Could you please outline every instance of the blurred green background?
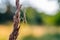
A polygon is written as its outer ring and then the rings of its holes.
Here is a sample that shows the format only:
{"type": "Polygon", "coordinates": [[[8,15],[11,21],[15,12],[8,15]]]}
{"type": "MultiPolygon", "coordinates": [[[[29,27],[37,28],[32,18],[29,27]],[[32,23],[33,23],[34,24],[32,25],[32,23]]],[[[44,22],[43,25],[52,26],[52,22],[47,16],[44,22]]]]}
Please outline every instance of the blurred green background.
{"type": "MultiPolygon", "coordinates": [[[[20,22],[21,26],[21,29],[20,27],[19,35],[17,39],[18,40],[60,40],[60,8],[58,9],[56,13],[53,15],[47,15],[50,13],[46,14],[43,10],[43,12],[39,12],[36,10],[37,9],[31,6],[26,7],[25,8],[23,4],[23,8],[22,6],[20,13],[22,14],[20,15],[21,21],[20,19],[21,23],[20,22]],[[25,18],[25,24],[24,21],[24,14],[25,12],[25,16],[26,20],[25,18]]],[[[10,0],[9,1],[7,0],[0,0],[0,6],[1,4],[0,9],[0,40],[8,40],[9,38],[9,36],[13,29],[13,17],[16,10],[16,7],[12,5],[11,6],[10,0]],[[6,6],[6,9],[3,8],[6,6]],[[4,6],[1,5],[6,5],[4,6]]],[[[58,3],[59,7],[60,7],[60,1],[58,0],[58,3]]],[[[41,11],[40,9],[39,11],[41,11]]],[[[36,1],[37,0],[35,0],[35,1],[36,1]]],[[[25,1],[25,3],[26,3],[26,2],[25,1]]],[[[27,2],[27,4],[28,4],[28,3],[27,2]]]]}

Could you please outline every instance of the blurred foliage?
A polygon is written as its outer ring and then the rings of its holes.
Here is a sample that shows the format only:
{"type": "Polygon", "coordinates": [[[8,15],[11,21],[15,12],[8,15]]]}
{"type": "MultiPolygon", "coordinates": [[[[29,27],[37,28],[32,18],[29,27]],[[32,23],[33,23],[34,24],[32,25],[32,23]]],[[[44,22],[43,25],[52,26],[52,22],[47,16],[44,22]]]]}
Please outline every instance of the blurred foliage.
{"type": "Polygon", "coordinates": [[[48,34],[40,38],[39,40],[60,40],[60,34],[56,33],[58,34],[48,34]]]}
{"type": "Polygon", "coordinates": [[[23,40],[60,40],[60,34],[56,33],[58,34],[48,34],[41,37],[37,37],[31,36],[24,37],[23,40]]]}
{"type": "Polygon", "coordinates": [[[57,14],[53,16],[49,15],[44,14],[46,13],[41,13],[41,16],[45,25],[60,25],[60,12],[59,10],[57,14]]]}
{"type": "Polygon", "coordinates": [[[42,12],[42,17],[44,24],[51,25],[55,24],[54,23],[54,19],[55,20],[54,16],[47,15],[43,13],[42,12]]]}
{"type": "Polygon", "coordinates": [[[0,12],[0,23],[3,23],[10,20],[10,22],[13,18],[12,19],[13,15],[9,13],[7,13],[1,14],[0,12]]]}
{"type": "MultiPolygon", "coordinates": [[[[31,7],[28,7],[25,9],[26,11],[26,19],[28,24],[37,24],[41,25],[39,24],[52,25],[60,25],[60,11],[58,11],[56,15],[53,16],[45,14],[44,12],[39,13],[38,11],[37,13],[37,10],[31,7]]],[[[2,14],[1,12],[0,15],[0,23],[3,23],[7,21],[12,21],[13,19],[13,15],[15,14],[10,11],[12,10],[9,10],[9,6],[7,12],[2,14]]],[[[22,10],[21,9],[21,13],[20,17],[21,15],[21,20],[20,20],[22,23],[23,19],[22,19],[24,16],[24,10],[22,10]]]]}
{"type": "Polygon", "coordinates": [[[60,25],[60,10],[55,17],[55,24],[60,25]]]}
{"type": "Polygon", "coordinates": [[[31,35],[29,36],[27,36],[22,39],[23,40],[37,40],[37,38],[36,38],[31,35]]]}
{"type": "Polygon", "coordinates": [[[33,24],[42,24],[42,19],[39,13],[34,9],[30,7],[29,6],[26,10],[26,18],[28,23],[33,24]]]}

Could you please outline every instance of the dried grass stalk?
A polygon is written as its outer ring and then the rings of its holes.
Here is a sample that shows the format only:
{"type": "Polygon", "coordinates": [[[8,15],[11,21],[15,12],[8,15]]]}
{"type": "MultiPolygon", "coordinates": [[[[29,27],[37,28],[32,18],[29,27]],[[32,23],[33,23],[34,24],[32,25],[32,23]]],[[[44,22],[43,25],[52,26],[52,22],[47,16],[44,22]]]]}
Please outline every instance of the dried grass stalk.
{"type": "Polygon", "coordinates": [[[19,0],[16,0],[16,9],[17,9],[13,18],[14,23],[13,28],[14,28],[12,33],[10,34],[9,39],[10,40],[16,40],[18,36],[20,27],[19,25],[20,19],[20,14],[21,4],[19,7],[19,0]]]}

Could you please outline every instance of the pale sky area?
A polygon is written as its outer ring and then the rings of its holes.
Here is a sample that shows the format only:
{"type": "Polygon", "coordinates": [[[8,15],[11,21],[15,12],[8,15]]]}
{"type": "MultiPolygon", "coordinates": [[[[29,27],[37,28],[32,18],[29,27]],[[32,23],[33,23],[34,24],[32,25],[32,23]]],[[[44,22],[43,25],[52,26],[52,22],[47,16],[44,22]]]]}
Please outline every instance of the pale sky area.
{"type": "MultiPolygon", "coordinates": [[[[36,10],[38,10],[40,12],[44,12],[49,15],[55,15],[55,14],[59,8],[58,1],[56,0],[20,0],[20,2],[23,6],[27,7],[30,6],[34,8],[36,8],[36,10]]],[[[4,13],[6,11],[6,5],[4,4],[3,6],[2,3],[3,5],[2,1],[2,0],[0,0],[0,12],[2,11],[3,10],[4,13]],[[1,11],[1,7],[2,9],[1,11]],[[5,5],[5,6],[4,7],[4,5],[5,5]],[[5,10],[5,11],[4,11],[4,10],[5,10]]],[[[15,5],[16,0],[9,0],[9,1],[12,6],[16,6],[15,5]]],[[[5,3],[7,1],[3,0],[5,3]]]]}

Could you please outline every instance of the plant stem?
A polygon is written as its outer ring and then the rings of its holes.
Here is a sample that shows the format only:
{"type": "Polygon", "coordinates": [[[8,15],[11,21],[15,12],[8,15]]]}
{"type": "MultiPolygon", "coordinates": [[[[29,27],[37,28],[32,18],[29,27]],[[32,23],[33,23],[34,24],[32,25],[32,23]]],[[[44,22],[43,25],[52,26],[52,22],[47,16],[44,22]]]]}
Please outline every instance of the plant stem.
{"type": "Polygon", "coordinates": [[[14,28],[12,33],[10,34],[9,39],[10,40],[16,40],[18,36],[20,27],[19,25],[20,21],[20,13],[21,5],[19,5],[19,0],[16,0],[16,9],[17,9],[13,18],[14,23],[13,28],[14,28]]]}

